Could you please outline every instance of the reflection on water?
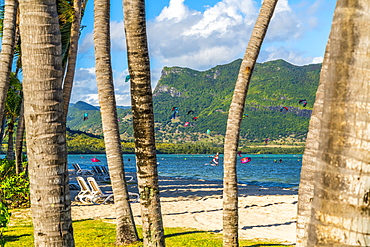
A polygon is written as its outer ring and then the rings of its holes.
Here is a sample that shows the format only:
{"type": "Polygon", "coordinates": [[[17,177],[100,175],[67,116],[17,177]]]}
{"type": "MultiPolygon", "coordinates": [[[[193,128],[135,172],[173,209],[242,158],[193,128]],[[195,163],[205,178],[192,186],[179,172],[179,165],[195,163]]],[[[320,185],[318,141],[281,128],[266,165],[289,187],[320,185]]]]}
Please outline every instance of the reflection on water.
{"type": "MultiPolygon", "coordinates": [[[[247,155],[252,158],[251,162],[244,164],[239,162],[242,157],[238,157],[238,164],[237,168],[238,176],[238,182],[243,183],[257,185],[297,188],[299,184],[301,165],[301,161],[302,155],[247,155]]],[[[223,155],[220,155],[220,161],[219,166],[209,166],[210,162],[213,156],[207,155],[157,155],[158,171],[160,176],[166,176],[195,179],[212,180],[222,180],[223,176],[223,155]]],[[[92,165],[107,165],[106,157],[104,154],[88,155],[68,155],[69,168],[73,170],[72,163],[79,163],[82,169],[91,169],[92,165]],[[102,162],[92,162],[91,159],[95,157],[102,162]]],[[[125,171],[130,172],[135,172],[135,155],[131,154],[124,154],[124,159],[125,171]]]]}

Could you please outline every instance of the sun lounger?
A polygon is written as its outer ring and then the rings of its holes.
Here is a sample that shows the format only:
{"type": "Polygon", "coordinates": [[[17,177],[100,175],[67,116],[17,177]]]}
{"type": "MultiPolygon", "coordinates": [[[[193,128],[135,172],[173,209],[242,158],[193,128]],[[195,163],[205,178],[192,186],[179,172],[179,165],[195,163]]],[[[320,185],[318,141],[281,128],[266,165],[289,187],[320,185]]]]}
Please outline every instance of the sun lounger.
{"type": "Polygon", "coordinates": [[[87,180],[91,188],[94,195],[95,195],[92,201],[93,203],[98,204],[104,204],[109,201],[113,201],[113,194],[109,193],[104,193],[100,188],[95,179],[95,178],[92,177],[88,177],[87,180]]]}
{"type": "MultiPolygon", "coordinates": [[[[109,171],[107,167],[105,166],[100,166],[99,169],[100,167],[103,173],[104,174],[109,177],[109,171]]],[[[130,182],[134,180],[134,177],[132,176],[126,175],[125,178],[126,178],[126,182],[130,182]]]]}
{"type": "Polygon", "coordinates": [[[77,163],[72,163],[72,165],[75,170],[75,174],[78,175],[94,175],[94,173],[90,170],[85,169],[81,169],[80,165],[77,163]]]}
{"type": "Polygon", "coordinates": [[[109,174],[105,174],[102,169],[101,166],[92,166],[93,172],[95,173],[95,177],[99,180],[108,181],[110,180],[109,174]]]}
{"type": "Polygon", "coordinates": [[[94,198],[94,195],[90,188],[87,184],[83,177],[78,176],[76,179],[79,185],[81,190],[80,191],[75,198],[76,201],[79,201],[85,204],[87,204],[91,203],[93,198],[94,198]]]}
{"type": "MultiPolygon", "coordinates": [[[[88,177],[87,180],[92,190],[92,191],[95,195],[93,202],[97,204],[103,204],[109,201],[113,201],[113,194],[104,193],[100,188],[96,181],[93,177],[88,177]]],[[[139,195],[138,193],[128,192],[130,199],[132,198],[133,202],[138,202],[139,200],[139,195]]]]}

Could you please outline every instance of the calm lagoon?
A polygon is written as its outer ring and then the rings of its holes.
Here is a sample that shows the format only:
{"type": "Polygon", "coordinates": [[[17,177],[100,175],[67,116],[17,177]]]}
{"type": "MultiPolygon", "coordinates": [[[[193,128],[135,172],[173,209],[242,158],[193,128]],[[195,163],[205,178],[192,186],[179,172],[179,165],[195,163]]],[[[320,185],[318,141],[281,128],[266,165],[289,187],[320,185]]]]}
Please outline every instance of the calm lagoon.
{"type": "MultiPolygon", "coordinates": [[[[243,164],[239,162],[242,157],[238,157],[238,165],[237,169],[238,175],[238,182],[253,185],[272,187],[298,188],[300,176],[300,172],[302,163],[302,155],[271,155],[261,154],[259,155],[241,155],[244,157],[248,156],[252,159],[249,163],[243,164]]],[[[208,155],[159,154],[157,157],[159,176],[165,176],[192,179],[200,179],[214,181],[220,181],[223,177],[223,155],[220,155],[220,159],[219,166],[210,166],[209,164],[213,157],[208,155]]],[[[68,155],[68,159],[69,169],[73,169],[71,163],[78,163],[84,169],[90,169],[94,165],[107,165],[107,160],[105,154],[84,154],[82,155],[68,155]],[[95,157],[101,162],[92,162],[91,159],[95,157]]],[[[123,154],[125,170],[127,172],[135,172],[135,154],[123,154]]]]}

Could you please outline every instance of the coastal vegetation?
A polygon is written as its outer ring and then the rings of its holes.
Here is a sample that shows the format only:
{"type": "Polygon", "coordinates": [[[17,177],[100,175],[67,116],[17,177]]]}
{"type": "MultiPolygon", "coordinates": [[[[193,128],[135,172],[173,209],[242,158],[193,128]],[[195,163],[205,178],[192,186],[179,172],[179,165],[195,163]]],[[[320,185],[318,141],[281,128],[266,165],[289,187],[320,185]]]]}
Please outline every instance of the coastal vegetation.
{"type": "MultiPolygon", "coordinates": [[[[206,154],[223,153],[223,138],[207,140],[181,143],[157,142],[156,147],[157,154],[206,154]]],[[[105,153],[105,146],[103,137],[77,131],[67,131],[67,145],[69,154],[100,154],[105,153]]],[[[297,143],[294,145],[267,145],[259,144],[261,145],[252,144],[248,146],[243,146],[239,149],[244,153],[255,154],[302,154],[304,150],[304,143],[297,143]]],[[[134,142],[121,142],[122,152],[128,154],[135,153],[135,149],[134,142]]]]}
{"type": "MultiPolygon", "coordinates": [[[[158,153],[208,153],[223,152],[223,147],[229,104],[230,106],[234,84],[242,60],[238,59],[228,64],[217,66],[206,71],[198,71],[187,68],[173,67],[163,67],[162,76],[154,91],[153,97],[154,107],[156,148],[158,153]],[[174,105],[179,108],[179,115],[174,119],[170,119],[174,105]]],[[[314,64],[302,66],[295,66],[283,60],[277,60],[264,63],[257,63],[251,79],[250,87],[246,101],[245,112],[241,125],[239,146],[241,150],[250,153],[282,153],[303,152],[309,121],[318,84],[321,64],[314,64]],[[299,99],[306,99],[307,106],[299,105],[299,99]],[[283,106],[288,107],[288,111],[280,111],[283,106]],[[264,141],[268,139],[268,146],[264,141]]],[[[69,106],[67,125],[69,129],[68,136],[68,153],[105,153],[101,120],[100,108],[81,101],[69,106]],[[89,114],[88,119],[83,121],[85,113],[89,114]]],[[[124,153],[134,153],[133,141],[134,143],[131,107],[117,107],[117,120],[124,153]]]]}

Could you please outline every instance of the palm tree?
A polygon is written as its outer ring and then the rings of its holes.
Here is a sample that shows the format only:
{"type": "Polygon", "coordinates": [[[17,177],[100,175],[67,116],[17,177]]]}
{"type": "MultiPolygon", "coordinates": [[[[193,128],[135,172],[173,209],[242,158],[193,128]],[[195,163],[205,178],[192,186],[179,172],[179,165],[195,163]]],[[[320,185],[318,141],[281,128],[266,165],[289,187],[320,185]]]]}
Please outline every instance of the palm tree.
{"type": "Polygon", "coordinates": [[[64,79],[63,88],[64,112],[64,121],[67,121],[67,117],[69,105],[72,89],[75,71],[76,61],[77,60],[78,42],[80,35],[81,13],[81,0],[73,0],[73,7],[74,11],[73,15],[73,19],[71,27],[70,40],[69,45],[68,58],[66,74],[64,79]]]}
{"type": "Polygon", "coordinates": [[[22,171],[23,153],[22,154],[23,148],[23,142],[25,125],[24,120],[24,115],[23,96],[22,99],[19,116],[17,130],[16,128],[15,148],[15,155],[16,169],[16,173],[18,174],[22,171]]]}
{"type": "Polygon", "coordinates": [[[78,43],[80,35],[81,27],[81,21],[87,4],[87,0],[74,0],[73,3],[73,20],[71,24],[71,28],[65,34],[66,37],[63,39],[62,37],[62,44],[64,40],[67,45],[66,52],[64,56],[64,59],[67,63],[66,71],[63,83],[63,89],[64,111],[64,121],[67,121],[68,110],[71,96],[74,78],[75,72],[75,68],[77,59],[78,43]]]}
{"type": "Polygon", "coordinates": [[[153,111],[152,92],[150,80],[150,67],[146,31],[145,8],[145,4],[144,0],[124,0],[124,21],[128,59],[128,66],[131,82],[131,98],[133,117],[133,123],[135,143],[135,147],[138,175],[138,184],[139,188],[143,230],[144,246],[164,246],[165,244],[159,194],[156,154],[154,131],[154,118],[153,111]]]}
{"type": "Polygon", "coordinates": [[[62,72],[62,59],[61,40],[56,3],[52,0],[36,1],[20,0],[20,31],[22,43],[23,85],[24,106],[26,129],[27,150],[29,167],[31,209],[34,229],[34,240],[35,246],[74,246],[74,242],[71,215],[71,207],[68,180],[65,125],[63,123],[62,72]]]}
{"type": "Polygon", "coordinates": [[[116,212],[116,245],[126,245],[135,242],[139,240],[135,226],[133,215],[131,210],[125,176],[117,117],[116,103],[114,91],[113,78],[110,53],[110,0],[94,1],[94,40],[96,68],[96,77],[98,89],[99,101],[101,108],[102,122],[107,159],[114,197],[116,212]]]}
{"type": "MultiPolygon", "coordinates": [[[[22,88],[20,81],[15,77],[14,73],[10,73],[10,85],[8,90],[7,95],[5,106],[5,115],[8,122],[7,127],[8,139],[8,143],[7,160],[14,160],[14,148],[13,137],[16,121],[19,116],[22,102],[22,96],[21,92],[22,88]]],[[[19,173],[18,167],[16,167],[16,172],[19,173]]]]}
{"type": "Polygon", "coordinates": [[[370,1],[355,0],[351,2],[339,0],[335,10],[331,30],[321,73],[319,90],[316,96],[315,106],[309,130],[307,146],[304,155],[299,193],[297,246],[369,246],[370,241],[369,188],[370,175],[368,171],[369,153],[369,134],[370,108],[368,103],[370,83],[367,72],[370,68],[368,52],[370,48],[369,38],[370,34],[367,27],[370,17],[366,10],[370,8],[370,1]]]}
{"type": "Polygon", "coordinates": [[[258,55],[270,21],[277,3],[277,0],[264,0],[261,8],[260,13],[256,22],[240,68],[235,88],[233,97],[229,111],[224,147],[224,180],[223,203],[223,242],[224,246],[238,246],[238,192],[236,166],[236,157],[238,146],[240,131],[240,127],[245,101],[250,80],[258,55]]]}
{"type": "MultiPolygon", "coordinates": [[[[9,78],[12,66],[13,58],[14,54],[16,26],[16,19],[18,4],[18,0],[5,0],[5,9],[3,25],[3,31],[2,44],[0,58],[0,112],[3,113],[5,105],[5,101],[9,85],[9,78]]],[[[3,121],[3,114],[0,114],[0,123],[4,122],[3,121]]]]}

